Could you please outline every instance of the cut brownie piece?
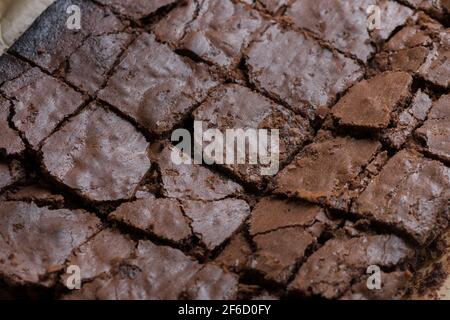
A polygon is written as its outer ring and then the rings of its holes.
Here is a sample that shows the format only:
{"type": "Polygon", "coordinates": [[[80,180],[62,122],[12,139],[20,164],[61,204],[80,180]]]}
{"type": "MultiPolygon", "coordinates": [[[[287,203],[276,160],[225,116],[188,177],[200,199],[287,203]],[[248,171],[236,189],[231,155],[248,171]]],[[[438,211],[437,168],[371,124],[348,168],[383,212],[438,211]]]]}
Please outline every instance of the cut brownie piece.
{"type": "Polygon", "coordinates": [[[49,206],[53,207],[62,208],[65,200],[63,196],[55,193],[43,186],[39,185],[31,185],[27,186],[24,186],[10,191],[5,194],[4,198],[9,201],[32,202],[39,206],[49,206]]]}
{"type": "Polygon", "coordinates": [[[11,51],[38,65],[48,71],[53,72],[75,51],[87,36],[120,31],[124,28],[123,24],[111,12],[96,5],[93,2],[84,0],[61,0],[54,3],[41,15],[21,38],[12,46],[11,51]],[[78,6],[82,14],[81,25],[81,30],[72,30],[68,28],[67,23],[70,16],[67,12],[68,8],[73,5],[78,6]]]}
{"type": "Polygon", "coordinates": [[[129,123],[114,114],[93,103],[81,113],[72,119],[58,131],[48,138],[42,148],[43,163],[48,174],[61,183],[66,185],[90,201],[109,201],[132,198],[136,188],[150,167],[150,162],[147,155],[148,144],[144,136],[129,123]]]}
{"type": "Polygon", "coordinates": [[[352,212],[365,218],[373,220],[405,233],[422,245],[427,244],[438,236],[446,228],[448,221],[448,202],[450,198],[450,169],[435,161],[423,158],[417,154],[403,150],[390,159],[381,172],[368,186],[353,205],[352,212]]]}
{"type": "Polygon", "coordinates": [[[18,161],[14,160],[9,163],[0,160],[0,192],[1,192],[8,188],[14,186],[18,182],[24,177],[24,172],[21,166],[18,161]]]}
{"type": "MultiPolygon", "coordinates": [[[[94,279],[101,274],[109,272],[118,264],[129,257],[135,249],[136,243],[117,231],[106,229],[100,232],[88,241],[75,250],[66,261],[66,269],[71,266],[77,266],[80,270],[81,281],[91,280],[94,279]]],[[[64,286],[67,286],[70,275],[70,273],[63,273],[61,277],[61,281],[64,286]]]]}
{"type": "Polygon", "coordinates": [[[152,0],[148,1],[136,0],[97,0],[102,4],[108,6],[120,14],[131,18],[137,20],[144,18],[154,13],[159,9],[177,2],[177,0],[152,0]]]}
{"type": "MultiPolygon", "coordinates": [[[[151,150],[151,159],[158,165],[162,182],[162,192],[164,196],[172,198],[179,198],[208,201],[217,200],[242,194],[243,190],[241,186],[234,182],[217,174],[206,168],[195,164],[184,164],[176,165],[172,160],[171,156],[173,152],[182,152],[179,149],[167,143],[161,143],[159,142],[152,145],[151,150]]],[[[188,154],[183,156],[189,157],[188,154]]]]}
{"type": "Polygon", "coordinates": [[[263,275],[265,280],[271,280],[285,286],[292,274],[297,263],[303,259],[307,249],[311,248],[315,241],[314,237],[307,231],[300,227],[293,227],[276,230],[269,233],[255,236],[253,240],[257,248],[256,253],[251,257],[249,266],[263,275]]]}
{"type": "Polygon", "coordinates": [[[179,242],[187,239],[192,234],[189,223],[189,219],[184,216],[180,203],[175,199],[163,199],[149,198],[147,199],[140,199],[136,201],[128,203],[124,203],[108,216],[110,220],[122,222],[132,227],[155,235],[159,237],[170,241],[179,242]]]}
{"type": "MultiPolygon", "coordinates": [[[[247,88],[234,84],[223,87],[213,93],[209,97],[193,114],[196,121],[202,121],[205,126],[204,130],[212,128],[219,129],[223,134],[228,129],[255,129],[279,130],[280,137],[278,162],[282,165],[307,141],[311,139],[313,131],[306,119],[254,92],[247,88]]],[[[270,171],[270,165],[254,164],[222,165],[228,170],[247,183],[261,188],[269,176],[263,174],[261,170],[265,168],[270,171]]],[[[229,152],[234,152],[236,148],[234,144],[231,151],[224,146],[224,156],[229,152]]],[[[249,145],[257,148],[258,139],[254,141],[248,141],[249,145]]],[[[224,164],[224,159],[213,159],[205,159],[210,162],[216,160],[224,164]]],[[[247,150],[245,159],[249,159],[249,150],[247,150]]],[[[203,158],[208,157],[208,154],[204,153],[203,158]]],[[[208,145],[203,145],[204,152],[208,145]]],[[[278,168],[273,169],[275,175],[278,168]]],[[[270,130],[266,133],[270,136],[270,130]]],[[[267,141],[269,146],[271,142],[267,141]]]]}
{"type": "Polygon", "coordinates": [[[84,99],[82,95],[58,80],[44,73],[37,68],[33,68],[14,80],[7,83],[1,88],[2,92],[12,99],[14,114],[12,120],[18,130],[20,130],[31,147],[37,150],[44,139],[49,136],[52,132],[62,120],[73,113],[82,106],[84,99]]]}
{"type": "Polygon", "coordinates": [[[333,108],[332,113],[334,117],[340,125],[370,129],[378,129],[385,128],[390,124],[392,112],[408,98],[410,94],[410,87],[412,83],[412,78],[408,73],[402,72],[388,72],[376,76],[371,79],[361,81],[350,89],[346,95],[342,97],[339,101],[333,108]]]}
{"type": "Polygon", "coordinates": [[[358,187],[358,177],[375,156],[381,146],[379,142],[368,140],[358,140],[347,137],[338,137],[336,138],[319,140],[308,146],[285,168],[278,175],[276,181],[276,193],[304,199],[308,201],[326,204],[332,207],[340,209],[346,209],[352,197],[351,189],[358,187]]]}
{"type": "Polygon", "coordinates": [[[5,99],[0,96],[0,136],[2,137],[0,141],[0,154],[7,155],[7,156],[14,155],[18,155],[22,153],[25,149],[24,144],[18,132],[11,128],[9,124],[10,110],[11,103],[5,99]]]}
{"type": "Polygon", "coordinates": [[[449,163],[450,163],[450,95],[445,95],[440,97],[440,99],[433,103],[433,106],[427,120],[422,127],[416,130],[416,136],[424,143],[426,151],[440,159],[449,163]]]}
{"type": "Polygon", "coordinates": [[[65,77],[71,84],[93,95],[106,82],[105,78],[115,62],[131,40],[132,36],[126,33],[118,33],[116,34],[109,34],[89,37],[71,56],[68,61],[67,70],[65,77]]]}
{"type": "Polygon", "coordinates": [[[278,25],[273,25],[256,41],[251,45],[247,53],[246,63],[249,70],[250,81],[260,89],[268,93],[276,99],[281,100],[288,104],[295,112],[299,112],[311,118],[315,118],[317,108],[330,106],[334,101],[337,94],[345,90],[362,76],[362,70],[356,62],[340,54],[321,47],[318,43],[301,33],[281,30],[278,25]]]}
{"type": "Polygon", "coordinates": [[[440,42],[437,44],[435,43],[426,60],[419,70],[419,74],[425,79],[438,86],[445,88],[450,88],[450,40],[449,31],[445,30],[440,34],[441,38],[440,42]]]}
{"type": "Polygon", "coordinates": [[[394,127],[383,130],[381,135],[383,140],[388,143],[390,147],[400,149],[418,125],[425,120],[432,105],[432,101],[428,95],[419,90],[415,95],[411,105],[403,110],[394,121],[394,127]]]}
{"type": "MultiPolygon", "coordinates": [[[[383,270],[387,268],[390,272],[400,271],[404,263],[414,255],[414,250],[401,239],[391,235],[376,235],[374,236],[365,236],[348,239],[333,239],[326,242],[324,246],[311,255],[308,259],[301,267],[295,278],[289,287],[290,290],[308,296],[317,296],[329,299],[337,299],[343,297],[347,294],[351,293],[355,294],[354,290],[358,288],[352,284],[361,281],[361,277],[365,276],[369,267],[375,265],[383,270]]],[[[400,291],[406,288],[407,283],[403,282],[399,282],[396,290],[392,290],[389,284],[385,283],[382,277],[382,287],[380,292],[387,290],[396,294],[400,291]]]]}
{"type": "Polygon", "coordinates": [[[225,247],[220,254],[214,261],[215,263],[234,271],[239,272],[247,266],[252,250],[248,242],[245,237],[243,233],[239,233],[232,237],[230,241],[225,247]]]}
{"type": "Polygon", "coordinates": [[[231,273],[225,271],[219,267],[211,264],[207,264],[198,272],[191,279],[179,297],[190,300],[234,300],[237,298],[238,284],[238,277],[231,273]]]}
{"type": "Polygon", "coordinates": [[[251,214],[250,223],[250,232],[256,247],[256,251],[250,259],[248,266],[263,276],[265,280],[273,281],[280,284],[285,285],[290,278],[295,267],[299,263],[304,259],[306,251],[316,245],[318,239],[327,229],[331,229],[338,224],[330,220],[326,215],[323,209],[315,205],[292,201],[269,198],[263,198],[255,207],[251,214]]]}
{"type": "Polygon", "coordinates": [[[236,67],[240,60],[243,48],[246,48],[252,39],[252,35],[264,26],[263,19],[257,11],[247,9],[243,4],[230,0],[224,0],[220,1],[212,0],[196,1],[192,0],[188,0],[185,6],[180,6],[174,10],[164,19],[155,26],[154,32],[159,40],[169,43],[178,49],[187,50],[204,60],[226,68],[236,67]]]}
{"type": "Polygon", "coordinates": [[[387,0],[355,0],[351,1],[329,0],[296,0],[288,9],[286,14],[296,26],[312,31],[320,37],[328,41],[339,50],[352,54],[361,60],[366,62],[375,50],[373,42],[387,39],[392,32],[398,27],[404,24],[409,16],[413,13],[412,10],[393,1],[387,0]],[[376,5],[380,8],[381,22],[380,29],[373,30],[372,35],[369,29],[369,16],[375,12],[366,12],[371,5],[376,5]]]}
{"type": "Polygon", "coordinates": [[[26,63],[9,54],[6,53],[0,56],[0,86],[5,82],[12,80],[16,78],[30,69],[31,67],[26,63]]]}
{"type": "Polygon", "coordinates": [[[108,82],[107,87],[99,92],[99,97],[124,113],[150,132],[156,134],[167,133],[187,115],[193,106],[205,98],[208,90],[217,84],[209,73],[206,65],[195,63],[172,52],[168,46],[156,42],[154,36],[149,34],[142,34],[128,49],[125,56],[108,82]]]}
{"type": "Polygon", "coordinates": [[[403,0],[407,3],[415,8],[423,10],[432,15],[438,18],[443,19],[447,17],[450,13],[450,2],[447,0],[403,0]]]}
{"type": "Polygon", "coordinates": [[[185,214],[192,220],[191,225],[194,233],[198,235],[209,251],[212,250],[223,243],[226,240],[240,227],[250,213],[250,209],[248,205],[245,201],[236,199],[225,199],[211,202],[195,201],[186,200],[182,202],[185,214]]]}
{"type": "Polygon", "coordinates": [[[100,220],[93,215],[80,210],[71,211],[66,209],[56,210],[51,210],[47,208],[39,208],[34,203],[12,202],[2,202],[0,208],[0,214],[2,218],[0,224],[0,273],[9,283],[19,285],[31,284],[50,287],[56,283],[56,273],[63,268],[63,264],[72,251],[93,235],[99,230],[100,220]]]}

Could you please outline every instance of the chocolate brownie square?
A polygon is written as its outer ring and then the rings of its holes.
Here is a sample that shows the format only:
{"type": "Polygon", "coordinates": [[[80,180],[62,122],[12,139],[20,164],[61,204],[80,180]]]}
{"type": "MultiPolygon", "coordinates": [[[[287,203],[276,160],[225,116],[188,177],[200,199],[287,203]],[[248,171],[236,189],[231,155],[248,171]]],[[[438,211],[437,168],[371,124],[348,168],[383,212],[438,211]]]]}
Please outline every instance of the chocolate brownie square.
{"type": "Polygon", "coordinates": [[[365,235],[349,239],[343,238],[332,239],[326,242],[320,249],[313,253],[301,267],[296,276],[289,286],[289,290],[302,294],[303,296],[318,297],[329,299],[350,298],[348,297],[359,298],[369,289],[360,286],[361,278],[365,279],[369,266],[377,266],[382,270],[390,270],[384,273],[393,274],[392,277],[382,278],[382,286],[377,294],[381,298],[388,299],[401,298],[407,287],[410,276],[408,271],[403,271],[403,266],[414,254],[414,249],[398,237],[390,235],[365,235]],[[396,287],[392,290],[392,283],[386,283],[387,279],[394,280],[399,278],[404,281],[395,281],[396,287]]]}
{"type": "Polygon", "coordinates": [[[353,127],[368,129],[378,129],[385,128],[390,124],[393,111],[397,108],[404,104],[410,95],[410,89],[413,79],[408,73],[402,72],[387,72],[376,76],[371,79],[361,81],[351,88],[349,90],[332,109],[332,114],[340,126],[353,127]]]}
{"type": "MultiPolygon", "coordinates": [[[[212,129],[219,129],[224,135],[227,129],[243,129],[245,134],[246,129],[268,129],[266,136],[271,134],[270,130],[279,130],[279,155],[277,159],[282,167],[305,143],[312,138],[313,131],[308,120],[277,104],[249,89],[235,84],[231,84],[220,88],[212,93],[199,108],[193,112],[194,120],[201,121],[204,125],[203,130],[212,129]]],[[[248,163],[250,149],[245,153],[247,164],[225,164],[224,159],[209,158],[209,156],[205,151],[208,145],[202,144],[203,156],[209,162],[217,160],[224,167],[246,183],[261,189],[271,176],[263,174],[261,169],[265,168],[269,171],[272,164],[252,164],[248,163]]],[[[227,153],[236,151],[236,147],[233,143],[232,150],[224,146],[224,157],[228,155],[227,153]]],[[[258,141],[247,141],[249,146],[257,147],[258,141]]],[[[265,151],[271,153],[277,150],[258,150],[261,152],[265,151]]],[[[270,137],[268,137],[268,147],[271,145],[270,137]]]]}
{"type": "Polygon", "coordinates": [[[67,299],[92,299],[115,300],[171,300],[186,297],[193,299],[223,299],[236,297],[237,289],[237,278],[228,272],[221,270],[210,264],[201,265],[178,250],[169,247],[156,245],[148,241],[140,241],[137,248],[130,258],[123,261],[110,274],[105,274],[84,285],[81,290],[68,294],[62,298],[67,299]]]}
{"type": "Polygon", "coordinates": [[[170,44],[175,48],[191,52],[200,58],[208,62],[230,70],[238,65],[243,51],[251,41],[253,36],[266,24],[258,12],[245,7],[242,3],[230,0],[217,1],[213,0],[198,1],[188,0],[186,4],[175,9],[154,27],[154,32],[159,39],[170,44]]]}
{"type": "Polygon", "coordinates": [[[345,57],[341,54],[322,47],[315,41],[302,33],[284,30],[279,25],[271,25],[249,48],[247,52],[246,64],[248,69],[250,81],[260,90],[264,91],[277,100],[282,101],[291,107],[294,112],[299,113],[313,119],[317,117],[317,109],[321,107],[328,107],[334,102],[336,95],[344,91],[362,76],[362,68],[354,61],[345,57]]]}
{"type": "Polygon", "coordinates": [[[68,82],[92,95],[97,92],[106,81],[109,72],[119,57],[131,40],[132,36],[126,33],[114,33],[89,37],[68,59],[65,77],[68,82]]]}
{"type": "Polygon", "coordinates": [[[60,122],[80,108],[84,102],[84,97],[80,94],[62,82],[44,73],[37,68],[33,68],[26,72],[16,79],[6,83],[2,87],[0,91],[10,98],[13,104],[13,115],[12,120],[16,128],[21,132],[28,143],[35,150],[39,149],[41,142],[50,135],[60,122]]]}
{"type": "Polygon", "coordinates": [[[185,118],[195,105],[202,101],[206,97],[208,90],[218,84],[209,72],[206,65],[195,63],[188,59],[180,56],[171,51],[168,46],[157,42],[153,35],[145,33],[138,37],[129,48],[104,89],[99,92],[99,97],[110,104],[135,121],[141,126],[153,134],[162,134],[170,131],[185,118]]]}
{"type": "Polygon", "coordinates": [[[446,227],[448,223],[448,207],[450,196],[450,169],[436,161],[426,159],[412,152],[404,150],[396,154],[384,167],[381,172],[367,187],[354,203],[351,211],[360,216],[380,223],[407,235],[421,245],[425,245],[436,238],[446,227]]]}
{"type": "Polygon", "coordinates": [[[92,35],[98,35],[113,32],[121,31],[124,27],[121,21],[108,10],[97,5],[91,1],[83,0],[60,0],[53,3],[16,42],[10,50],[14,53],[36,64],[46,70],[52,73],[57,70],[66,59],[77,49],[87,36],[92,35]],[[71,15],[68,12],[69,7],[74,5],[78,6],[81,14],[81,30],[71,30],[68,26],[68,21],[71,15]]]}
{"type": "Polygon", "coordinates": [[[176,0],[148,0],[144,1],[140,0],[98,0],[98,2],[104,5],[109,7],[120,14],[131,18],[137,20],[144,18],[156,12],[157,10],[175,3],[178,1],[176,0]]]}
{"type": "Polygon", "coordinates": [[[428,95],[420,90],[418,90],[415,95],[410,105],[399,113],[393,120],[393,126],[382,130],[381,138],[392,148],[399,149],[403,146],[414,130],[417,127],[425,120],[432,105],[432,100],[428,95]]]}
{"type": "Polygon", "coordinates": [[[321,38],[327,40],[335,47],[340,50],[353,55],[364,62],[367,62],[370,57],[376,50],[374,43],[378,41],[387,39],[392,32],[398,27],[404,24],[413,11],[407,7],[403,6],[395,1],[385,0],[355,0],[351,1],[329,0],[297,0],[290,6],[286,12],[286,16],[293,22],[295,26],[311,31],[321,38]],[[369,24],[370,15],[375,11],[368,11],[371,5],[377,5],[380,11],[381,21],[380,29],[369,30],[369,24]]]}
{"type": "Polygon", "coordinates": [[[415,132],[417,136],[424,145],[427,152],[440,159],[449,163],[450,163],[450,142],[449,138],[450,134],[450,95],[444,95],[434,102],[431,111],[428,116],[427,121],[415,132]]]}
{"type": "Polygon", "coordinates": [[[0,154],[7,155],[7,156],[14,155],[18,155],[22,153],[25,149],[24,144],[19,135],[18,132],[11,128],[9,124],[10,113],[10,109],[11,103],[5,99],[0,96],[0,136],[2,137],[0,141],[0,154]]]}
{"type": "Polygon", "coordinates": [[[236,199],[226,199],[209,202],[188,200],[182,201],[183,209],[187,217],[191,220],[190,224],[194,233],[199,237],[208,250],[212,251],[219,246],[234,234],[243,223],[250,213],[250,207],[244,200],[236,199]]]}
{"type": "Polygon", "coordinates": [[[326,138],[320,138],[300,152],[292,162],[277,175],[275,186],[275,193],[302,199],[316,203],[325,204],[338,209],[346,209],[354,195],[354,191],[361,187],[364,170],[376,156],[381,146],[379,142],[370,140],[362,140],[346,137],[326,138]]]}
{"type": "Polygon", "coordinates": [[[55,285],[57,272],[63,269],[64,263],[73,250],[99,231],[100,220],[91,214],[80,210],[69,210],[65,209],[53,210],[44,207],[39,209],[34,203],[14,202],[2,202],[0,208],[0,214],[2,218],[0,224],[0,259],[1,263],[0,274],[9,283],[15,285],[35,285],[49,287],[55,285]]]}
{"type": "Polygon", "coordinates": [[[131,198],[140,182],[150,168],[150,161],[147,155],[148,144],[144,136],[130,124],[110,111],[106,110],[97,104],[93,103],[84,110],[74,117],[59,130],[49,137],[42,147],[42,159],[44,168],[49,175],[58,182],[65,185],[89,201],[97,202],[118,200],[131,198]]]}

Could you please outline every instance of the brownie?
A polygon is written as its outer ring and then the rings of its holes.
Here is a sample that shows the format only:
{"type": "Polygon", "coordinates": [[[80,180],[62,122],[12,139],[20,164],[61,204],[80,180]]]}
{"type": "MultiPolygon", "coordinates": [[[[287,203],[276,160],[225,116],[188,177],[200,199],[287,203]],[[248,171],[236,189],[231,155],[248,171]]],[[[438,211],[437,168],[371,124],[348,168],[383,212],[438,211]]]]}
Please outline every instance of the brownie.
{"type": "Polygon", "coordinates": [[[182,201],[183,209],[186,215],[191,221],[191,226],[193,231],[201,240],[208,250],[213,250],[233,235],[233,234],[243,223],[250,213],[250,209],[248,205],[244,200],[234,199],[226,199],[210,202],[187,200],[182,201]]]}
{"type": "Polygon", "coordinates": [[[432,105],[432,100],[428,95],[420,90],[418,90],[415,95],[410,105],[398,114],[398,115],[394,121],[393,127],[387,128],[382,131],[381,137],[391,148],[400,149],[411,135],[415,128],[421,124],[425,120],[432,105]]]}
{"type": "MultiPolygon", "coordinates": [[[[414,249],[398,237],[390,235],[368,235],[349,239],[332,239],[326,242],[324,246],[312,254],[300,268],[294,280],[290,283],[289,288],[292,292],[297,292],[305,296],[321,297],[329,299],[349,298],[350,294],[356,299],[358,284],[364,276],[369,266],[375,265],[384,270],[389,270],[388,274],[402,270],[403,265],[414,255],[414,249]]],[[[392,293],[396,296],[406,288],[408,277],[399,274],[406,281],[396,281],[396,286],[394,290],[390,287],[394,283],[382,281],[386,287],[382,287],[377,293],[387,299],[393,299],[386,293],[392,293]]],[[[367,291],[367,287],[362,289],[362,294],[367,291]]]]}
{"type": "Polygon", "coordinates": [[[177,2],[177,0],[153,0],[149,1],[135,0],[98,0],[98,2],[113,9],[116,12],[120,14],[131,18],[137,20],[147,17],[154,13],[159,9],[166,7],[177,2]]]}
{"type": "Polygon", "coordinates": [[[23,180],[25,173],[19,162],[16,160],[9,161],[4,161],[0,160],[0,193],[7,189],[13,186],[22,180],[23,180]]]}
{"type": "Polygon", "coordinates": [[[224,248],[219,255],[213,262],[233,271],[239,272],[243,270],[247,267],[250,256],[252,252],[252,249],[244,234],[240,233],[234,235],[229,242],[224,248]]]}
{"type": "Polygon", "coordinates": [[[93,235],[99,230],[100,220],[91,214],[80,210],[69,210],[65,209],[55,210],[37,207],[34,203],[14,202],[2,202],[0,208],[2,219],[0,223],[0,266],[0,274],[9,284],[20,285],[29,284],[49,287],[54,285],[56,281],[56,273],[62,269],[65,261],[72,251],[93,235]]]}
{"type": "Polygon", "coordinates": [[[412,83],[412,78],[408,73],[402,72],[389,72],[380,74],[369,80],[363,80],[351,88],[349,90],[332,109],[332,114],[339,124],[343,126],[354,127],[368,129],[378,129],[385,128],[390,124],[392,112],[407,100],[410,94],[410,87],[412,83]]]}
{"type": "Polygon", "coordinates": [[[98,35],[122,30],[125,26],[110,11],[96,5],[92,2],[87,0],[58,0],[53,3],[14,44],[11,48],[10,51],[18,55],[50,72],[56,71],[65,60],[77,49],[87,36],[92,35],[98,35]],[[77,5],[82,13],[81,30],[70,30],[67,26],[67,21],[70,15],[66,12],[71,5],[77,5]]]}
{"type": "Polygon", "coordinates": [[[435,161],[424,158],[413,152],[403,150],[390,159],[381,172],[368,186],[355,202],[352,208],[352,212],[362,217],[370,219],[406,234],[420,244],[424,245],[435,239],[447,226],[449,216],[448,207],[450,196],[450,169],[435,161]]]}
{"type": "Polygon", "coordinates": [[[104,275],[84,285],[80,291],[72,292],[63,298],[68,299],[98,299],[109,300],[116,299],[121,300],[176,299],[187,294],[191,298],[202,299],[211,298],[220,299],[231,298],[236,290],[232,287],[237,285],[236,279],[227,272],[221,272],[213,266],[201,265],[178,250],[164,246],[158,246],[148,241],[140,241],[133,257],[124,261],[110,274],[104,275]],[[207,281],[214,278],[214,282],[207,281]]]}
{"type": "Polygon", "coordinates": [[[80,108],[84,102],[84,97],[79,93],[60,81],[44,73],[37,68],[33,68],[23,74],[19,77],[3,85],[0,91],[12,99],[13,116],[12,120],[16,128],[21,132],[29,145],[35,150],[39,149],[41,142],[50,135],[60,122],[80,108]]]}
{"type": "Polygon", "coordinates": [[[331,221],[326,215],[323,209],[315,205],[299,202],[270,198],[263,198],[255,207],[252,212],[249,222],[249,228],[252,239],[256,247],[256,251],[251,257],[248,264],[249,267],[263,276],[266,281],[272,281],[282,285],[286,285],[296,267],[305,257],[305,253],[316,245],[319,237],[327,230],[332,229],[337,226],[336,222],[331,221]]]}
{"type": "Polygon", "coordinates": [[[374,1],[366,0],[345,1],[335,0],[295,0],[286,12],[286,16],[293,22],[295,26],[311,31],[321,38],[328,41],[335,47],[340,50],[353,55],[364,62],[367,62],[370,57],[376,50],[373,44],[378,41],[387,39],[394,30],[405,23],[407,19],[414,11],[396,2],[388,0],[378,0],[374,1]],[[376,5],[380,8],[381,22],[381,29],[376,29],[371,32],[368,28],[368,23],[369,15],[367,11],[370,5],[376,5]]]}
{"type": "Polygon", "coordinates": [[[209,201],[218,200],[239,195],[243,192],[242,187],[231,180],[214,173],[207,168],[200,165],[192,164],[183,164],[177,165],[171,161],[171,156],[172,152],[182,152],[179,149],[167,143],[161,142],[157,142],[151,146],[150,157],[155,164],[157,165],[161,180],[162,194],[167,197],[173,198],[209,201]]]}
{"type": "Polygon", "coordinates": [[[157,236],[163,239],[175,242],[181,242],[193,235],[190,226],[190,220],[184,216],[181,206],[178,200],[174,199],[167,199],[146,198],[140,199],[133,202],[125,203],[120,206],[107,217],[111,220],[121,222],[132,227],[157,236]]]}
{"type": "Polygon", "coordinates": [[[2,138],[0,141],[0,154],[9,156],[22,154],[21,153],[25,150],[25,146],[20,136],[17,131],[10,127],[9,123],[10,113],[10,109],[11,103],[5,99],[0,96],[0,135],[2,138]]]}
{"type": "Polygon", "coordinates": [[[175,125],[179,124],[193,107],[206,97],[208,90],[217,84],[209,72],[207,66],[203,64],[196,64],[191,61],[172,52],[167,45],[158,43],[152,35],[145,33],[138,37],[129,48],[104,89],[99,92],[99,97],[110,104],[135,121],[151,133],[156,134],[168,133],[175,125]]]}
{"type": "MultiPolygon", "coordinates": [[[[210,128],[219,129],[223,134],[228,129],[256,129],[279,130],[280,141],[279,146],[279,162],[284,165],[304,143],[312,138],[313,131],[306,119],[254,92],[247,88],[235,84],[231,84],[220,88],[211,94],[201,106],[193,112],[194,120],[204,122],[204,131],[210,128]]],[[[248,184],[261,188],[268,176],[263,174],[262,169],[270,170],[270,165],[252,164],[246,163],[233,165],[221,164],[240,179],[248,184]]],[[[214,158],[209,158],[206,152],[208,145],[203,145],[203,156],[208,161],[214,161],[214,158]]],[[[231,151],[224,146],[224,155],[231,151]]],[[[268,131],[268,143],[270,146],[270,131],[268,131]]],[[[216,160],[223,163],[225,158],[216,160]]],[[[246,151],[247,160],[250,152],[246,151]]],[[[258,141],[253,141],[255,146],[258,141]]],[[[233,147],[232,152],[237,148],[233,147]]]]}
{"type": "Polygon", "coordinates": [[[104,109],[94,102],[89,107],[73,118],[59,130],[48,138],[42,147],[43,166],[50,176],[58,182],[65,185],[82,196],[89,201],[110,201],[132,198],[136,188],[151,166],[147,154],[148,144],[144,136],[130,124],[110,111],[104,109]]]}
{"type": "Polygon", "coordinates": [[[23,186],[19,188],[15,188],[7,192],[4,197],[6,200],[11,201],[32,202],[41,207],[45,206],[61,208],[64,206],[65,200],[63,196],[59,194],[53,192],[47,188],[40,185],[36,184],[34,185],[23,186]]]}
{"type": "Polygon", "coordinates": [[[450,133],[450,95],[444,95],[434,102],[426,122],[415,132],[417,137],[423,142],[426,151],[445,162],[450,163],[450,143],[449,139],[450,133]]]}
{"type": "Polygon", "coordinates": [[[423,10],[432,15],[437,17],[438,18],[443,19],[448,18],[448,17],[450,13],[450,2],[447,0],[404,0],[406,3],[412,6],[417,9],[423,10]]]}
{"type": "MultiPolygon", "coordinates": [[[[130,256],[136,247],[136,243],[117,231],[110,229],[104,229],[77,248],[73,252],[67,259],[65,265],[67,270],[71,266],[76,266],[80,268],[81,282],[92,280],[104,273],[110,272],[114,266],[130,256]]],[[[63,286],[67,286],[70,274],[65,272],[61,276],[60,280],[63,286]]]]}
{"type": "Polygon", "coordinates": [[[345,137],[319,139],[308,146],[298,154],[291,164],[290,164],[277,175],[275,186],[275,193],[303,199],[309,201],[328,205],[334,208],[341,209],[347,208],[353,196],[353,189],[357,189],[360,183],[359,178],[364,170],[376,155],[380,148],[380,143],[375,141],[345,137]]]}
{"type": "Polygon", "coordinates": [[[290,2],[290,0],[256,0],[254,1],[262,5],[264,9],[265,9],[271,13],[276,13],[280,11],[283,8],[287,7],[287,6],[290,2]]]}
{"type": "Polygon", "coordinates": [[[0,86],[5,82],[12,80],[18,77],[25,72],[31,68],[31,66],[15,57],[7,53],[0,56],[0,86]]]}
{"type": "Polygon", "coordinates": [[[272,25],[250,46],[247,52],[246,65],[249,70],[249,79],[258,89],[264,91],[274,98],[287,104],[296,112],[307,116],[312,119],[316,118],[317,109],[321,107],[329,107],[334,101],[337,95],[345,90],[362,76],[362,70],[356,62],[340,54],[320,46],[317,42],[301,33],[285,30],[276,25],[272,25]]]}
{"type": "Polygon", "coordinates": [[[234,274],[225,271],[219,267],[211,264],[207,264],[198,272],[194,275],[186,286],[180,297],[189,300],[234,300],[237,298],[238,284],[238,277],[234,274]]]}
{"type": "Polygon", "coordinates": [[[154,32],[158,39],[171,44],[175,48],[188,51],[205,61],[229,69],[237,66],[242,55],[242,50],[246,48],[251,41],[253,35],[258,33],[266,23],[257,11],[246,8],[243,4],[230,0],[217,1],[213,0],[198,1],[188,0],[186,4],[176,8],[164,19],[154,27],[154,32]]]}
{"type": "Polygon", "coordinates": [[[132,39],[132,35],[125,33],[116,33],[114,34],[108,34],[89,37],[68,59],[67,70],[65,76],[68,82],[92,95],[98,91],[106,81],[106,77],[116,61],[132,39]]]}
{"type": "Polygon", "coordinates": [[[402,29],[385,44],[383,51],[376,55],[375,60],[381,70],[406,71],[417,75],[429,82],[439,87],[448,88],[449,84],[448,69],[449,71],[450,38],[448,35],[448,30],[434,20],[422,13],[418,13],[411,20],[409,24],[402,29]]]}

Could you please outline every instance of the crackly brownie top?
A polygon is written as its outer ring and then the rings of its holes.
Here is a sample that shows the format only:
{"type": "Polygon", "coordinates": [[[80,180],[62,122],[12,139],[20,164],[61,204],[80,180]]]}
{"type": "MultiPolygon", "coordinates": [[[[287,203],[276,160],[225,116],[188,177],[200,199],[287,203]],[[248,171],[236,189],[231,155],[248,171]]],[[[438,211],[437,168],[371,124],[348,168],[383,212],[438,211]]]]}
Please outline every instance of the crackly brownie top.
{"type": "MultiPolygon", "coordinates": [[[[33,296],[42,291],[58,299],[269,299],[292,298],[357,299],[398,299],[408,297],[424,266],[440,255],[449,219],[449,70],[448,1],[414,0],[337,1],[313,0],[170,0],[152,1],[56,0],[0,59],[0,182],[0,296],[33,296]],[[175,129],[186,129],[193,138],[195,120],[203,121],[203,131],[215,129],[226,135],[226,129],[279,129],[279,170],[269,177],[260,173],[264,164],[248,165],[197,163],[191,150],[170,137],[175,129]],[[370,29],[369,5],[377,5],[381,14],[380,29],[370,29]],[[371,270],[380,270],[381,289],[373,290],[367,285],[371,270]],[[81,30],[71,28],[74,11],[67,10],[73,4],[81,9],[81,30]],[[70,290],[72,267],[80,269],[81,290],[70,290]],[[184,163],[177,164],[173,156],[180,156],[184,163]]],[[[205,140],[202,146],[205,159],[214,157],[205,140]]]]}
{"type": "Polygon", "coordinates": [[[56,272],[62,269],[62,265],[73,250],[97,232],[101,221],[92,214],[78,210],[73,211],[65,209],[53,210],[46,208],[40,208],[35,205],[22,202],[2,202],[0,208],[2,219],[0,223],[0,266],[0,274],[12,283],[25,284],[37,284],[51,286],[56,280],[54,276],[56,272]]]}

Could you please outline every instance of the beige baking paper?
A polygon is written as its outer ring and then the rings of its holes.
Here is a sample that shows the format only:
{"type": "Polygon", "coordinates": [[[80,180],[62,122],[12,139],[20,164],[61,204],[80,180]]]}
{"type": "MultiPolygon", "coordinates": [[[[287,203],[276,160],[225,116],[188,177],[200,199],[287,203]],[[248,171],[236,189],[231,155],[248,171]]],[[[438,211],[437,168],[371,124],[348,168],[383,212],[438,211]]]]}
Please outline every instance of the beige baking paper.
{"type": "Polygon", "coordinates": [[[19,38],[21,34],[25,32],[34,21],[48,6],[52,4],[55,0],[0,0],[0,55],[6,50],[19,38]]]}

